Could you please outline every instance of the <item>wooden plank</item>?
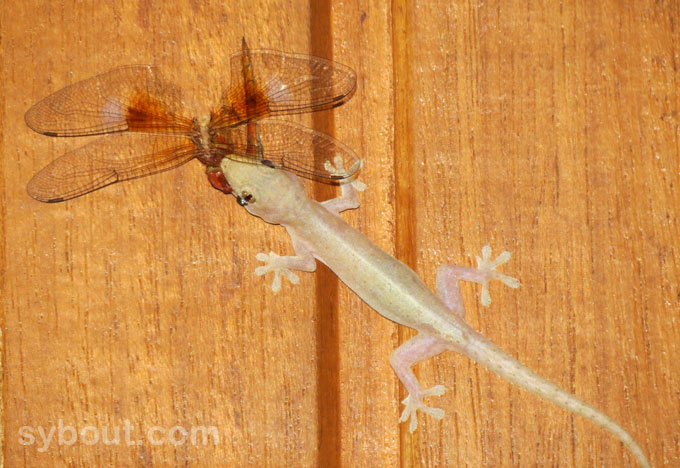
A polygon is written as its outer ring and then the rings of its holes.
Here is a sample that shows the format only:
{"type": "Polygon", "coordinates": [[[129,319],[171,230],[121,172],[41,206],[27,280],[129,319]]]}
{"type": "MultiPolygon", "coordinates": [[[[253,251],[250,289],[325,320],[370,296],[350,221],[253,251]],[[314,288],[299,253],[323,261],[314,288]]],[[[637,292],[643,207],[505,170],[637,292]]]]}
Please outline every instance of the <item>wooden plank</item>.
{"type": "MultiPolygon", "coordinates": [[[[469,322],[497,344],[545,376],[601,408],[632,431],[656,466],[678,466],[678,321],[678,136],[677,4],[647,0],[624,5],[613,0],[542,5],[523,2],[317,2],[174,2],[162,7],[146,2],[91,4],[63,1],[3,3],[0,30],[2,50],[0,204],[2,244],[0,287],[4,342],[3,397],[5,466],[158,466],[179,465],[202,466],[636,466],[628,453],[610,435],[506,383],[452,352],[417,366],[423,385],[446,384],[450,391],[433,404],[448,412],[442,423],[423,416],[415,437],[397,423],[403,391],[388,366],[389,353],[409,334],[372,312],[329,274],[300,274],[301,284],[273,295],[264,281],[252,274],[257,251],[292,252],[284,230],[263,224],[207,185],[198,162],[151,178],[110,187],[73,202],[43,206],[25,196],[25,183],[52,158],[85,142],[37,136],[25,127],[22,115],[32,103],[67,84],[127,63],[155,63],[174,77],[194,115],[207,112],[228,80],[228,57],[245,34],[251,46],[327,55],[358,70],[358,88],[353,101],[329,114],[300,120],[333,133],[364,157],[362,208],[342,216],[389,252],[412,264],[431,286],[440,263],[472,264],[484,244],[515,255],[504,271],[522,279],[519,291],[493,284],[491,309],[478,307],[478,287],[463,286],[469,322]],[[73,444],[20,444],[19,428],[64,426],[111,428],[133,425],[136,439],[148,428],[216,426],[220,444],[73,444]]],[[[325,198],[333,192],[309,183],[309,193],[325,198]]]]}
{"type": "MultiPolygon", "coordinates": [[[[678,464],[678,400],[671,395],[678,382],[665,356],[677,348],[678,206],[677,76],[674,66],[677,47],[677,5],[641,2],[625,6],[617,2],[457,2],[411,3],[413,63],[413,81],[420,84],[414,92],[415,198],[420,201],[412,218],[417,229],[418,271],[433,285],[437,265],[450,262],[472,265],[482,246],[489,243],[497,254],[507,248],[515,257],[503,270],[521,279],[523,287],[516,291],[493,284],[491,308],[479,308],[478,287],[464,285],[468,321],[487,337],[543,375],[607,412],[631,431],[658,467],[678,464]]],[[[616,439],[590,424],[513,387],[458,355],[450,354],[421,366],[423,385],[443,383],[453,388],[437,403],[449,412],[441,424],[426,421],[411,466],[637,466],[616,439]]]]}
{"type": "MultiPolygon", "coordinates": [[[[254,272],[256,251],[290,251],[283,231],[265,227],[228,198],[209,187],[199,162],[157,176],[107,188],[78,200],[58,205],[41,205],[27,198],[24,187],[31,174],[63,151],[83,144],[83,140],[62,141],[39,136],[27,130],[21,117],[31,103],[68,84],[125,63],[153,63],[174,77],[192,114],[205,113],[218,99],[229,77],[228,55],[239,48],[244,34],[253,48],[272,47],[305,53],[310,47],[309,11],[294,2],[171,2],[161,7],[145,2],[99,4],[26,2],[2,6],[15,21],[2,25],[7,48],[3,81],[9,116],[3,128],[14,136],[4,143],[7,213],[4,221],[13,258],[6,263],[5,301],[7,334],[6,402],[7,464],[14,467],[26,459],[31,466],[219,466],[312,465],[316,459],[317,432],[314,303],[304,294],[275,296],[254,272]],[[56,428],[59,423],[76,427],[124,428],[129,421],[134,444],[88,445],[84,442],[41,449],[41,444],[22,445],[17,437],[20,426],[56,428]],[[215,426],[219,432],[218,445],[155,443],[145,435],[154,425],[177,437],[200,426],[215,426]]],[[[313,275],[305,276],[302,288],[314,290],[313,275]]]]}
{"type": "MultiPolygon", "coordinates": [[[[368,189],[360,194],[361,206],[358,210],[343,213],[343,217],[382,248],[393,254],[395,250],[394,193],[395,178],[393,171],[394,146],[393,83],[391,16],[390,3],[378,0],[368,0],[355,2],[333,2],[334,59],[351,65],[358,73],[358,88],[352,102],[335,111],[336,136],[348,144],[364,159],[361,180],[368,185],[368,189]]],[[[368,468],[378,466],[399,466],[399,428],[398,424],[400,387],[389,365],[388,356],[398,345],[398,328],[365,305],[342,284],[339,289],[339,326],[341,409],[341,462],[344,467],[368,468]]],[[[321,460],[317,466],[325,466],[325,460],[321,460]]]]}

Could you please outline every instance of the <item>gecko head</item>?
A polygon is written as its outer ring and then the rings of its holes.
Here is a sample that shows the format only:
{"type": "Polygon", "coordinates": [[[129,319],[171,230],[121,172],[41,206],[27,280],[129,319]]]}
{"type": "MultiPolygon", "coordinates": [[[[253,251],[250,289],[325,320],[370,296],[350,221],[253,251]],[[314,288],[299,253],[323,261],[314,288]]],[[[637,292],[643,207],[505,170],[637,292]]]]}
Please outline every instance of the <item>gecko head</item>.
{"type": "Polygon", "coordinates": [[[274,224],[281,224],[295,216],[297,206],[307,199],[301,182],[291,173],[263,165],[236,161],[224,157],[221,164],[221,169],[239,203],[250,213],[261,218],[265,221],[274,224]]]}

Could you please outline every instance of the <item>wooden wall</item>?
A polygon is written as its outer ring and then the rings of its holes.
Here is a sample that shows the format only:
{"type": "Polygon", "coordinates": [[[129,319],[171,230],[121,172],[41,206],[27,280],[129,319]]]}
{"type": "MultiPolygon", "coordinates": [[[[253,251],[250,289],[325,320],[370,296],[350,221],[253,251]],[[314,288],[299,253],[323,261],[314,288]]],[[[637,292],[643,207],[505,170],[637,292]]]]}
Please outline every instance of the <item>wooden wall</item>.
{"type": "MultiPolygon", "coordinates": [[[[393,1],[147,1],[6,0],[1,4],[0,165],[0,305],[2,312],[3,458],[5,467],[182,466],[331,467],[634,467],[636,462],[611,435],[512,386],[461,356],[448,353],[417,367],[423,385],[446,384],[450,390],[435,403],[448,413],[442,422],[425,417],[414,436],[397,421],[404,392],[388,365],[389,353],[411,334],[374,313],[324,269],[273,295],[267,282],[253,274],[257,251],[292,252],[283,228],[265,225],[209,186],[198,161],[156,176],[111,186],[74,201],[47,205],[31,200],[24,190],[29,177],[58,155],[87,141],[49,138],[31,132],[22,116],[33,103],[66,85],[123,64],[156,64],[185,89],[187,110],[203,113],[217,101],[228,78],[228,59],[246,35],[251,47],[320,54],[351,66],[359,73],[355,98],[331,114],[305,117],[311,125],[330,130],[364,158],[362,207],[342,217],[385,249],[411,265],[432,287],[438,264],[472,264],[484,244],[514,252],[502,271],[522,279],[519,291],[492,284],[493,306],[481,308],[476,285],[463,285],[468,321],[487,337],[543,375],[607,412],[632,431],[657,467],[680,466],[680,297],[679,160],[680,6],[675,1],[393,1]],[[197,426],[216,426],[219,444],[155,444],[143,435],[156,425],[177,438],[197,426]],[[70,445],[67,426],[121,436],[113,445],[80,438],[70,445]],[[42,442],[38,429],[56,428],[49,448],[42,442]]],[[[335,189],[308,184],[310,196],[329,198],[335,189]]]]}

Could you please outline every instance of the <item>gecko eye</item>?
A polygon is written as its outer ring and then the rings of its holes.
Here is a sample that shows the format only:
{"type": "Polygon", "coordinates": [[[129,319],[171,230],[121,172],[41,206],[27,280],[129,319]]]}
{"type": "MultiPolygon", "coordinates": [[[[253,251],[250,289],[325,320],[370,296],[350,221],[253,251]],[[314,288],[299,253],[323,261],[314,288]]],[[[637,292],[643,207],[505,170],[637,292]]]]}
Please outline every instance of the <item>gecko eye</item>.
{"type": "Polygon", "coordinates": [[[241,196],[237,197],[238,201],[241,206],[245,206],[249,204],[247,203],[253,202],[255,201],[254,197],[249,193],[244,191],[241,196]]]}

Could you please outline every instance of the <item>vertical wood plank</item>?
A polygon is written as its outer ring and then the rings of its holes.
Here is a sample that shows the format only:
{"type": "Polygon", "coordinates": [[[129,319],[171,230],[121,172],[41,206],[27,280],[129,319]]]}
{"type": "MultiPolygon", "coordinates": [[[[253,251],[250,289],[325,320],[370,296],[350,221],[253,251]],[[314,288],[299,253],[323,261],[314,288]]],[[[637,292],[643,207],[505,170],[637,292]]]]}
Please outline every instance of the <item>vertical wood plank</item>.
{"type": "MultiPolygon", "coordinates": [[[[676,347],[654,324],[664,322],[676,333],[677,261],[670,259],[678,249],[675,233],[677,171],[677,124],[668,113],[678,99],[674,66],[676,5],[642,2],[633,7],[614,2],[579,2],[542,4],[522,2],[416,2],[411,18],[414,80],[421,85],[413,93],[416,182],[418,269],[433,285],[436,268],[441,262],[474,265],[474,257],[487,242],[497,255],[503,248],[514,252],[513,260],[502,270],[520,278],[524,286],[516,291],[492,284],[493,305],[488,309],[479,307],[478,287],[463,285],[468,320],[475,328],[535,370],[616,418],[639,440],[657,466],[671,466],[677,455],[677,429],[661,408],[671,406],[677,417],[677,401],[658,389],[674,382],[655,380],[662,356],[676,347]]],[[[440,401],[449,416],[440,424],[429,420],[420,433],[419,464],[429,466],[636,466],[629,453],[609,434],[515,388],[459,356],[449,354],[419,366],[425,386],[443,382],[452,388],[440,401]]]]}
{"type": "MultiPolygon", "coordinates": [[[[394,163],[393,70],[391,15],[390,3],[378,0],[365,0],[356,2],[334,2],[332,9],[334,58],[355,68],[358,74],[358,88],[351,103],[334,110],[336,136],[353,148],[365,162],[360,179],[368,185],[367,191],[360,193],[361,209],[343,213],[343,217],[382,248],[394,255],[395,237],[394,163]]],[[[362,467],[397,466],[399,462],[398,426],[396,422],[399,415],[399,386],[389,365],[389,354],[398,345],[397,326],[385,320],[364,304],[341,283],[339,290],[341,424],[342,466],[362,467]]]]}
{"type": "MultiPolygon", "coordinates": [[[[209,187],[198,162],[158,176],[104,189],[80,200],[57,205],[41,205],[27,198],[24,187],[31,174],[56,156],[84,142],[56,140],[33,134],[24,127],[23,114],[33,102],[66,85],[124,63],[154,63],[173,78],[184,91],[189,116],[207,112],[218,100],[229,79],[229,54],[237,49],[244,34],[253,48],[274,47],[303,53],[309,51],[309,11],[295,2],[173,2],[168,4],[59,2],[39,7],[30,3],[10,5],[15,22],[3,24],[3,35],[12,47],[2,74],[10,121],[3,121],[3,130],[14,133],[12,142],[2,142],[9,204],[3,226],[11,226],[6,239],[16,258],[7,264],[3,303],[8,330],[5,428],[10,435],[5,450],[11,467],[27,459],[32,466],[170,466],[312,465],[316,462],[317,439],[315,341],[314,326],[296,326],[313,322],[314,304],[301,295],[273,296],[267,283],[253,275],[256,251],[289,251],[284,233],[261,225],[233,202],[209,187]],[[135,444],[89,445],[81,441],[42,450],[40,444],[21,445],[18,434],[20,426],[121,428],[130,423],[135,444]],[[156,426],[166,430],[213,426],[220,430],[218,444],[153,444],[144,432],[156,426]],[[304,359],[282,359],[296,354],[304,359]]],[[[310,274],[303,287],[315,287],[310,274]]]]}

